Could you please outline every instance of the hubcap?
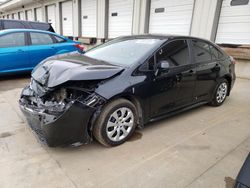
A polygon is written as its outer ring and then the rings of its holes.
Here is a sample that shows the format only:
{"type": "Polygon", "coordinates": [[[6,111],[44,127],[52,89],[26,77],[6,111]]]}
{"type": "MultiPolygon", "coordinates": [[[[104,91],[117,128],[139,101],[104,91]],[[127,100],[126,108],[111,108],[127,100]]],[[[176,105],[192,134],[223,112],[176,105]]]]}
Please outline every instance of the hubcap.
{"type": "Polygon", "coordinates": [[[220,84],[217,90],[217,92],[216,99],[218,103],[222,103],[226,97],[227,93],[227,84],[224,82],[220,84]]]}
{"type": "Polygon", "coordinates": [[[134,115],[132,111],[128,108],[126,107],[122,107],[113,112],[110,116],[107,123],[106,132],[109,139],[116,142],[119,141],[120,141],[127,137],[131,131],[134,123],[134,115]]]}

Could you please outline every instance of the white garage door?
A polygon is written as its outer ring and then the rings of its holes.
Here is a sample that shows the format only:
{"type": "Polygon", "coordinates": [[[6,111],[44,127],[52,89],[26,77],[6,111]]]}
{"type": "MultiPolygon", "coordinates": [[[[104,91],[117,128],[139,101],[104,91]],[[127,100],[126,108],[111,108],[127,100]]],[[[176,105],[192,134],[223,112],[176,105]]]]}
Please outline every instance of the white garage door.
{"type": "Polygon", "coordinates": [[[18,14],[16,13],[12,14],[14,15],[14,19],[18,20],[18,14]]]}
{"type": "Polygon", "coordinates": [[[40,8],[36,8],[35,11],[35,15],[36,21],[41,22],[42,22],[42,9],[40,8]]]}
{"type": "Polygon", "coordinates": [[[73,15],[73,10],[72,1],[66,1],[61,4],[62,12],[62,34],[65,36],[73,36],[73,18],[72,13],[73,15]]]}
{"type": "Polygon", "coordinates": [[[109,38],[113,38],[124,35],[131,35],[132,31],[133,13],[133,8],[134,0],[109,0],[109,15],[108,20],[109,18],[108,27],[108,36],[109,38]]]}
{"type": "Polygon", "coordinates": [[[96,37],[97,27],[96,23],[97,7],[97,0],[82,0],[81,3],[81,8],[82,32],[82,36],[85,37],[96,37]]]}
{"type": "Polygon", "coordinates": [[[19,12],[19,19],[21,20],[25,20],[24,16],[24,12],[19,12]]]}
{"type": "Polygon", "coordinates": [[[223,2],[221,11],[220,16],[218,28],[217,30],[216,43],[235,44],[250,44],[250,2],[246,1],[245,0],[245,4],[238,4],[237,2],[242,2],[244,3],[244,1],[240,1],[224,0],[223,2]]]}
{"type": "Polygon", "coordinates": [[[170,34],[189,35],[191,26],[192,16],[194,4],[194,0],[151,0],[150,18],[149,27],[149,33],[159,33],[170,34]]]}
{"type": "Polygon", "coordinates": [[[48,5],[47,8],[47,21],[49,24],[50,22],[52,26],[55,30],[56,28],[56,17],[55,10],[56,12],[55,7],[55,5],[54,4],[52,5],[48,5]]]}
{"type": "Polygon", "coordinates": [[[26,13],[26,19],[30,21],[34,20],[32,18],[32,10],[27,10],[26,13]]]}

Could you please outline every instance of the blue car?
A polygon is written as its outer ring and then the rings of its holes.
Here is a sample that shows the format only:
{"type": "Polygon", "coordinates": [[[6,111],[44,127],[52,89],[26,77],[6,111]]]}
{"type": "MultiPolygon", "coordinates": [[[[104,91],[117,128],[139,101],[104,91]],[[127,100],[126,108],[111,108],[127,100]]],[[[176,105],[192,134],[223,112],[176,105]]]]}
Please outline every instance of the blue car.
{"type": "Polygon", "coordinates": [[[25,29],[11,29],[9,30],[4,30],[0,31],[0,75],[21,72],[26,72],[30,71],[40,62],[48,57],[55,55],[72,52],[74,51],[83,52],[83,46],[78,42],[73,41],[64,37],[51,32],[37,30],[25,29]]]}

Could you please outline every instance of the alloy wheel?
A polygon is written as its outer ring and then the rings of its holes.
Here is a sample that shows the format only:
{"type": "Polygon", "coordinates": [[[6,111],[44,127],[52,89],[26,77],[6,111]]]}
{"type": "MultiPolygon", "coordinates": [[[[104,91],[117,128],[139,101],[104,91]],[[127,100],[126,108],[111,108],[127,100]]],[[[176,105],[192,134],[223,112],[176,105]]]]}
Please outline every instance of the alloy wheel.
{"type": "Polygon", "coordinates": [[[110,116],[107,123],[106,129],[106,133],[109,139],[116,142],[120,141],[124,139],[128,136],[132,129],[134,124],[134,115],[131,109],[130,109],[126,107],[121,107],[113,112],[110,116]]]}
{"type": "Polygon", "coordinates": [[[217,102],[220,103],[221,103],[225,100],[227,93],[228,88],[227,83],[223,82],[219,85],[219,86],[217,90],[216,97],[217,102]]]}

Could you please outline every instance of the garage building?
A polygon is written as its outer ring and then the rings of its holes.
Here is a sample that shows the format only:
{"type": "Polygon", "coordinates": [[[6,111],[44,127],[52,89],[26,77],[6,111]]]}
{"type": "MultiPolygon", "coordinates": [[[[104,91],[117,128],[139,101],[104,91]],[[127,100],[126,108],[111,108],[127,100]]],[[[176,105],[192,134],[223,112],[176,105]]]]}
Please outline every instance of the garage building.
{"type": "Polygon", "coordinates": [[[96,39],[88,41],[95,41],[109,39],[124,35],[128,35],[148,33],[154,33],[175,34],[196,36],[209,39],[219,44],[246,45],[250,45],[250,5],[249,0],[174,0],[176,1],[168,0],[69,0],[65,1],[61,0],[46,0],[39,2],[32,0],[10,0],[0,5],[0,17],[7,19],[33,20],[41,22],[50,22],[57,32],[63,35],[83,39],[96,39]]]}
{"type": "Polygon", "coordinates": [[[221,10],[218,27],[216,39],[216,42],[219,43],[242,44],[250,44],[250,4],[248,0],[234,1],[228,0],[224,0],[222,4],[221,10]]]}
{"type": "Polygon", "coordinates": [[[237,74],[241,77],[246,77],[250,79],[250,16],[250,0],[45,0],[41,1],[31,0],[8,0],[0,5],[0,18],[7,19],[33,20],[40,22],[47,22],[51,23],[56,32],[60,34],[77,40],[84,44],[88,48],[114,38],[125,35],[131,35],[153,33],[165,34],[188,35],[204,38],[212,41],[224,47],[225,50],[237,60],[237,74]]]}

